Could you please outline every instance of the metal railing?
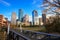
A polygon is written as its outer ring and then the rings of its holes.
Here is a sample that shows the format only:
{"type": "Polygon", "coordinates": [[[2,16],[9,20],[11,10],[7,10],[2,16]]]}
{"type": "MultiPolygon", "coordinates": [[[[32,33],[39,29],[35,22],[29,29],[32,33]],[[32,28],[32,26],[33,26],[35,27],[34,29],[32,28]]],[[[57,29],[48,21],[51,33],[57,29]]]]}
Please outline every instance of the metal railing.
{"type": "Polygon", "coordinates": [[[24,34],[28,37],[32,39],[39,40],[37,39],[44,40],[60,40],[60,35],[58,34],[53,34],[41,32],[36,32],[28,30],[24,31],[23,29],[23,34],[24,34]]]}
{"type": "Polygon", "coordinates": [[[17,40],[60,40],[60,35],[56,34],[52,34],[41,32],[36,32],[28,30],[22,30],[22,34],[21,32],[17,32],[17,30],[10,30],[9,35],[7,36],[9,36],[8,40],[12,40],[10,39],[17,40]]]}
{"type": "Polygon", "coordinates": [[[31,40],[27,37],[26,37],[19,33],[13,30],[11,30],[10,29],[9,34],[7,38],[9,38],[6,40],[31,40]]]}

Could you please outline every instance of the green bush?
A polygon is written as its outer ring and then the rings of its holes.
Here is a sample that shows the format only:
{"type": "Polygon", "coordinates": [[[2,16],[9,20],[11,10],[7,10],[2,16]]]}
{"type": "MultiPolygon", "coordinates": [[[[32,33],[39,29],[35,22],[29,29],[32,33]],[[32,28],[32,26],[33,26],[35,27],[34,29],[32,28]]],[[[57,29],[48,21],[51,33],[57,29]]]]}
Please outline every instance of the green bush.
{"type": "Polygon", "coordinates": [[[39,27],[39,25],[34,25],[26,26],[22,25],[22,27],[39,27]]]}
{"type": "Polygon", "coordinates": [[[46,24],[45,26],[47,30],[47,32],[56,32],[60,33],[60,18],[55,18],[53,22],[51,23],[46,24]]]}

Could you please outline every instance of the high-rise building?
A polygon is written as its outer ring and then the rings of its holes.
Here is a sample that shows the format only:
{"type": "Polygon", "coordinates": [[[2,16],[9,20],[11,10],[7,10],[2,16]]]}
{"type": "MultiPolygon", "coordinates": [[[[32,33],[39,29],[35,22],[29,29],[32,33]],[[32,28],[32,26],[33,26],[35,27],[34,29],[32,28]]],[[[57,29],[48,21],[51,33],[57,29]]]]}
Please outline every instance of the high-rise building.
{"type": "Polygon", "coordinates": [[[33,24],[32,22],[33,25],[38,25],[38,12],[35,10],[33,10],[32,15],[32,20],[33,24]]]}
{"type": "Polygon", "coordinates": [[[23,19],[24,26],[25,24],[26,26],[30,25],[29,19],[29,15],[26,14],[23,19]]]}
{"type": "Polygon", "coordinates": [[[17,25],[16,24],[16,13],[14,12],[12,12],[11,19],[11,24],[17,25]]]}
{"type": "Polygon", "coordinates": [[[46,24],[46,14],[45,10],[43,10],[42,15],[42,20],[43,24],[46,24]]]}
{"type": "Polygon", "coordinates": [[[17,18],[16,23],[16,25],[19,26],[20,24],[20,22],[17,18]]]}
{"type": "Polygon", "coordinates": [[[29,15],[26,14],[24,17],[23,21],[25,22],[29,22],[29,15]]]}
{"type": "Polygon", "coordinates": [[[39,25],[43,25],[42,18],[39,18],[39,25]]]}
{"type": "Polygon", "coordinates": [[[23,10],[21,9],[19,9],[18,19],[21,23],[22,22],[23,16],[23,10]]]}
{"type": "Polygon", "coordinates": [[[39,25],[41,25],[41,18],[39,18],[39,25]]]}
{"type": "Polygon", "coordinates": [[[0,15],[0,27],[5,26],[3,27],[7,27],[8,26],[8,22],[6,21],[9,21],[5,19],[3,15],[0,15]]]}

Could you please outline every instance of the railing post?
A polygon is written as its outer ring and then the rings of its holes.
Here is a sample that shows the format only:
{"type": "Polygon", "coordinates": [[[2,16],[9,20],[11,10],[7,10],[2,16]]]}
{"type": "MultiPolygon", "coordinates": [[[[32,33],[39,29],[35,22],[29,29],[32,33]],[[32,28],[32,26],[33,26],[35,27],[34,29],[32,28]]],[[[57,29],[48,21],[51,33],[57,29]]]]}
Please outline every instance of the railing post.
{"type": "Polygon", "coordinates": [[[9,39],[10,33],[10,24],[8,24],[7,33],[7,40],[11,40],[9,39]]]}

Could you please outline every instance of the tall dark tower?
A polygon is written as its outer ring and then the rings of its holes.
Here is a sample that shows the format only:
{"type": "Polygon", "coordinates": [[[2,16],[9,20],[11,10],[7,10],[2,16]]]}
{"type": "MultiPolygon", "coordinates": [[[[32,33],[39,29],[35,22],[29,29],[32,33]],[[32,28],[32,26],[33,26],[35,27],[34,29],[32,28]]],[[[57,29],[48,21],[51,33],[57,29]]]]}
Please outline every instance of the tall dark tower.
{"type": "Polygon", "coordinates": [[[21,9],[19,9],[18,19],[21,23],[22,22],[23,16],[23,10],[21,9]]]}
{"type": "Polygon", "coordinates": [[[42,20],[44,26],[46,23],[46,12],[47,11],[43,10],[42,15],[42,20]]]}
{"type": "Polygon", "coordinates": [[[33,10],[32,13],[32,24],[35,25],[37,24],[37,20],[38,14],[36,10],[33,10]]]}

